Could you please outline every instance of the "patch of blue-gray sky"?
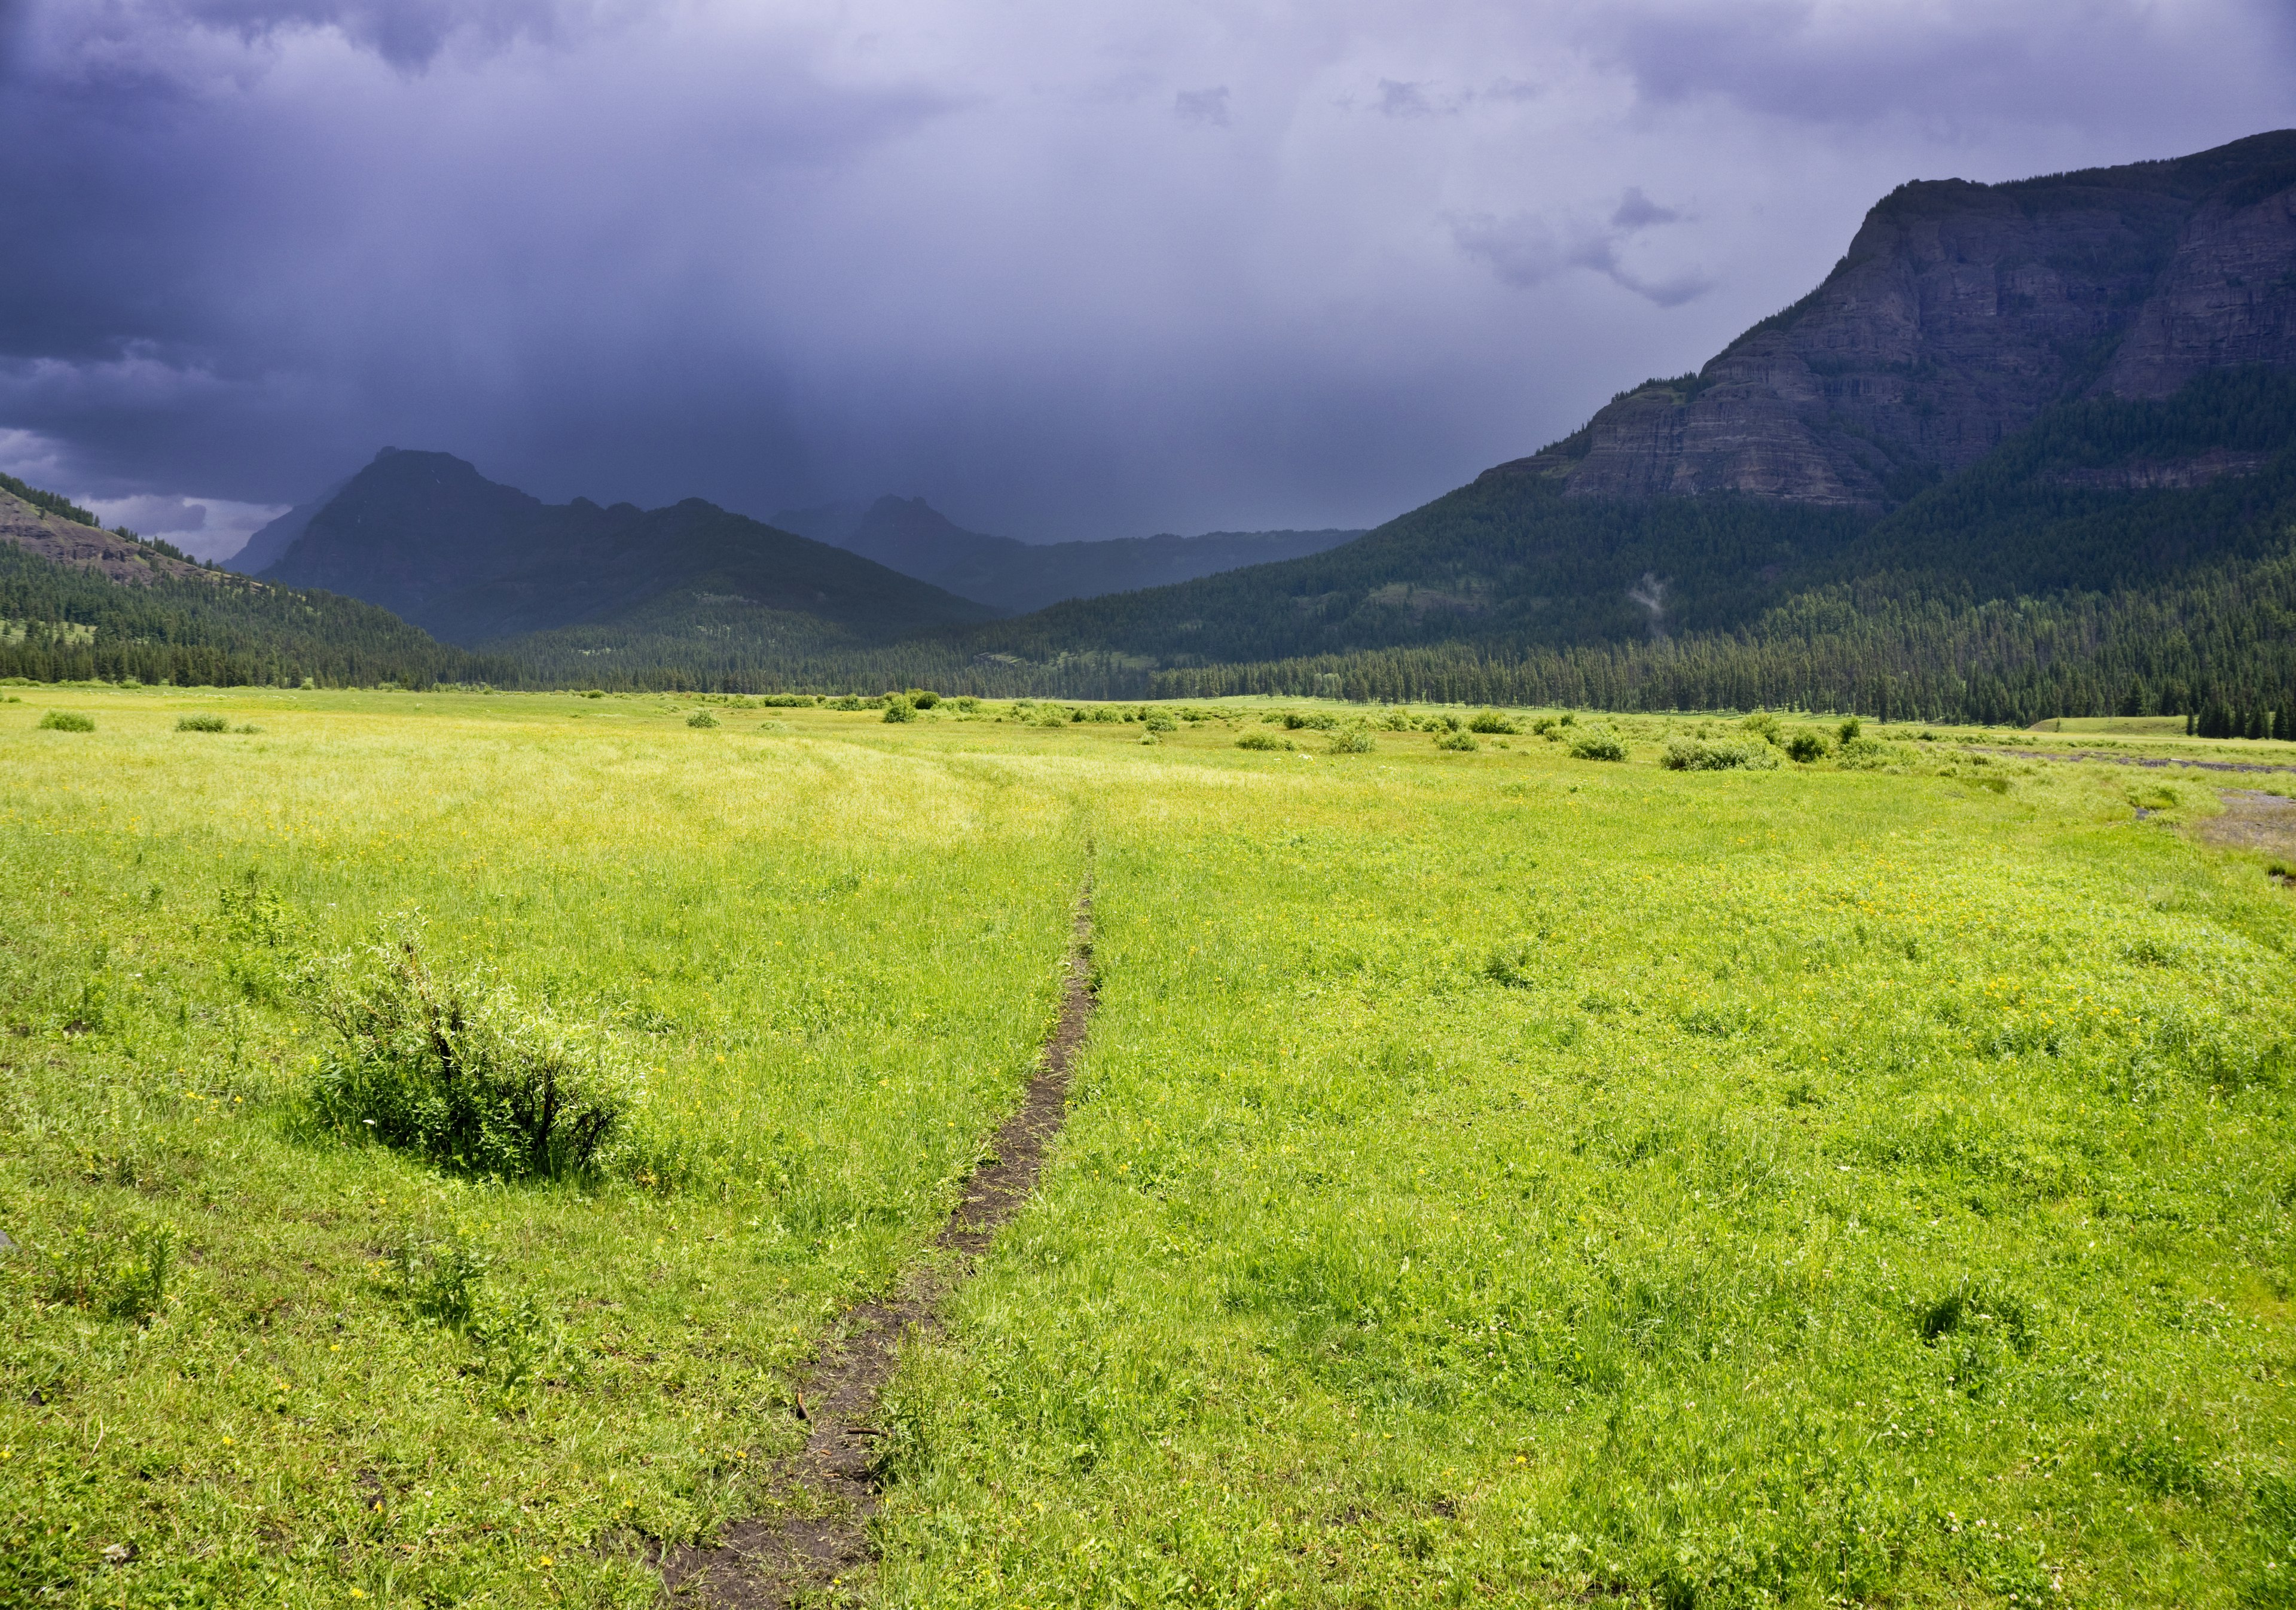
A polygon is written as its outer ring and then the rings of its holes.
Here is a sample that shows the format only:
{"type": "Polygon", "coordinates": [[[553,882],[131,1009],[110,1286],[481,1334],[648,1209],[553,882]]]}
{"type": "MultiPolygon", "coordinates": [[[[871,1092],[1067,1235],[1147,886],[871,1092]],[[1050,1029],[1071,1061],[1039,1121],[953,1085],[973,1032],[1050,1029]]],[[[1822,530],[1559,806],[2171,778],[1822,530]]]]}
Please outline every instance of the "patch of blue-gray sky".
{"type": "Polygon", "coordinates": [[[274,506],[312,496],[387,444],[447,448],[543,496],[660,502],[691,493],[752,512],[885,492],[922,493],[968,526],[1039,538],[1275,525],[1371,524],[1568,431],[1621,385],[1688,368],[1824,275],[1873,201],[1910,177],[1989,179],[2183,152],[2296,120],[2296,30],[2284,0],[1937,0],[1917,6],[1827,0],[1420,0],[1415,4],[969,6],[884,0],[0,0],[0,463],[213,552],[274,506]]]}

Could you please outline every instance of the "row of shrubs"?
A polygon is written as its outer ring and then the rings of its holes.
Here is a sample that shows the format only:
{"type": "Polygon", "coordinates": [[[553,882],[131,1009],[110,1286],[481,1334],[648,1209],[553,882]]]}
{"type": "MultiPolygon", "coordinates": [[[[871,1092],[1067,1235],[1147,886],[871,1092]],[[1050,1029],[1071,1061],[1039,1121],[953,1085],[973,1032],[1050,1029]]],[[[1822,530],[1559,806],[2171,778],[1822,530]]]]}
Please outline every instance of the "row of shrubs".
{"type": "MultiPolygon", "coordinates": [[[[175,730],[180,732],[220,733],[230,731],[250,735],[261,730],[251,724],[242,724],[235,728],[220,714],[205,713],[184,716],[177,720],[175,730]]],[[[51,710],[45,713],[38,725],[41,730],[86,733],[96,730],[94,718],[81,712],[51,710]]]]}

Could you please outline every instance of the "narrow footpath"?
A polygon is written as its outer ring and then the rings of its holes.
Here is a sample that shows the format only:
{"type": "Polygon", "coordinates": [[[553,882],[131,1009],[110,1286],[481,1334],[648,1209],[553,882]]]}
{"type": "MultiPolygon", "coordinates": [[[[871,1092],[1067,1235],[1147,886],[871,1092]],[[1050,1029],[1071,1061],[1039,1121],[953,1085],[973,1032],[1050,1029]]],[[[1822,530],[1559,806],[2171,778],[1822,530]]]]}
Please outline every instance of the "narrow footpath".
{"type": "Polygon", "coordinates": [[[675,1546],[660,1561],[664,1586],[675,1602],[731,1610],[783,1610],[867,1573],[873,1561],[867,1529],[881,1496],[873,1415],[904,1336],[940,1332],[945,1301],[971,1274],[996,1232],[1032,1195],[1051,1142],[1063,1121],[1071,1067],[1095,1007],[1090,973],[1091,889],[1088,881],[1078,902],[1058,1018],[1019,1108],[994,1134],[987,1158],[968,1179],[962,1200],[932,1244],[956,1256],[922,1263],[905,1278],[894,1298],[852,1309],[801,1386],[797,1410],[808,1427],[808,1442],[783,1472],[784,1490],[805,1498],[806,1515],[757,1518],[730,1525],[715,1547],[675,1546]]]}

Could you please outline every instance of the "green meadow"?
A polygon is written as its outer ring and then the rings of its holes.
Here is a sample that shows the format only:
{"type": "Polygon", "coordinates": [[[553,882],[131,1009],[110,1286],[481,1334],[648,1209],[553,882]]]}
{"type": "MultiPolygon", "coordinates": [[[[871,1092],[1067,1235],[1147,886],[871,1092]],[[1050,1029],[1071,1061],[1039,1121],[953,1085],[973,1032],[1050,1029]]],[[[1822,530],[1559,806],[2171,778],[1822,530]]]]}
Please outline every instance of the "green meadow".
{"type": "MultiPolygon", "coordinates": [[[[16,688],[0,706],[0,1605],[654,1605],[656,1549],[808,1500],[775,1474],[801,1439],[792,1392],[840,1315],[923,1258],[1052,1024],[1076,899],[1090,880],[1098,1008],[1040,1192],[949,1301],[947,1332],[909,1347],[885,1404],[879,1573],[838,1595],[882,1606],[1886,1605],[2296,1605],[2292,1325],[2296,901],[2260,855],[2195,842],[2226,776],[2023,758],[2054,735],[1710,719],[1360,709],[1302,702],[786,708],[733,698],[16,688]],[[397,987],[472,1002],[473,1029],[610,1092],[612,1121],[593,1154],[521,1171],[348,1088],[352,1013],[397,987]]],[[[2290,746],[2182,738],[2164,756],[2286,760],[2290,746]]]]}

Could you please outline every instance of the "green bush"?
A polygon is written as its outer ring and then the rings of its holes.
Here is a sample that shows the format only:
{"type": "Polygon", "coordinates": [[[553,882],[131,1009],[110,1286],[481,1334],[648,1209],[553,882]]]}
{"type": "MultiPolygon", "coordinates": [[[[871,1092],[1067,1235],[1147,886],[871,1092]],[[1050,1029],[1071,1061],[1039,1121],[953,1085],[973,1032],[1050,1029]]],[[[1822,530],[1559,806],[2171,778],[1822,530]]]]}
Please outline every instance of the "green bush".
{"type": "Polygon", "coordinates": [[[1330,739],[1329,752],[1351,754],[1373,752],[1376,746],[1372,727],[1366,722],[1357,722],[1334,732],[1330,739]]]}
{"type": "Polygon", "coordinates": [[[1798,763],[1809,764],[1823,759],[1829,752],[1829,744],[1823,734],[1805,728],[1794,732],[1784,739],[1784,747],[1786,755],[1798,763]]]}
{"type": "Polygon", "coordinates": [[[1522,730],[1516,722],[1503,712],[1494,709],[1487,709],[1474,717],[1469,724],[1469,730],[1479,734],[1517,735],[1522,730]]]}
{"type": "Polygon", "coordinates": [[[809,707],[821,702],[819,696],[794,694],[781,694],[761,695],[755,702],[758,706],[778,708],[809,707]]]}
{"type": "Polygon", "coordinates": [[[1151,734],[1168,734],[1177,730],[1178,723],[1169,715],[1160,712],[1155,712],[1147,716],[1144,725],[1151,734]]]}
{"type": "Polygon", "coordinates": [[[1456,752],[1475,752],[1480,746],[1477,739],[1468,731],[1456,727],[1441,732],[1434,740],[1437,750],[1456,752]]]}
{"type": "Polygon", "coordinates": [[[1874,769],[1900,757],[1893,746],[1874,738],[1852,735],[1841,743],[1836,752],[1837,764],[1847,769],[1874,769]]]}
{"type": "Polygon", "coordinates": [[[222,715],[206,714],[185,715],[177,720],[175,730],[184,732],[222,733],[228,729],[228,723],[222,715]]]}
{"type": "Polygon", "coordinates": [[[49,711],[38,724],[41,730],[73,732],[93,732],[96,727],[92,718],[78,712],[57,711],[49,711]]]}
{"type": "Polygon", "coordinates": [[[886,724],[898,724],[914,721],[916,715],[916,708],[906,700],[896,700],[886,706],[882,719],[886,724]]]}
{"type": "Polygon", "coordinates": [[[1768,769],[1779,765],[1776,752],[1765,743],[1739,740],[1711,740],[1677,736],[1669,740],[1660,762],[1667,768],[1678,770],[1768,769]]]}
{"type": "Polygon", "coordinates": [[[1780,743],[1780,724],[1775,715],[1765,711],[1757,711],[1744,717],[1740,723],[1742,729],[1755,738],[1772,745],[1780,743]]]}
{"type": "Polygon", "coordinates": [[[1236,747],[1245,750],[1262,751],[1292,750],[1298,746],[1291,740],[1270,734],[1255,732],[1247,734],[1236,741],[1236,747]]]}
{"type": "Polygon", "coordinates": [[[170,1225],[152,1225],[117,1235],[99,1234],[83,1224],[75,1228],[48,1270],[46,1300],[105,1317],[148,1323],[164,1302],[174,1263],[176,1232],[170,1225]]]}
{"type": "Polygon", "coordinates": [[[941,695],[931,690],[917,689],[909,691],[906,701],[916,710],[931,710],[941,702],[941,695]]]}
{"type": "Polygon", "coordinates": [[[325,969],[332,978],[317,993],[315,1009],[334,1032],[309,1089],[310,1106],[322,1125],[343,1134],[364,1131],[382,1143],[461,1170],[512,1178],[562,1176],[588,1170],[636,1110],[643,1088],[611,1040],[597,1028],[567,1023],[480,973],[442,980],[428,971],[411,936],[403,934],[325,969]]]}
{"type": "Polygon", "coordinates": [[[714,728],[719,725],[715,717],[706,711],[697,711],[687,719],[686,725],[691,728],[714,728]]]}
{"type": "Polygon", "coordinates": [[[1857,739],[1862,730],[1862,725],[1858,717],[1852,715],[1842,721],[1838,727],[1839,739],[1845,744],[1857,739]]]}
{"type": "Polygon", "coordinates": [[[1582,729],[1570,740],[1568,752],[1573,758],[1607,761],[1624,761],[1628,757],[1627,745],[1620,736],[1610,728],[1598,727],[1582,729]]]}
{"type": "Polygon", "coordinates": [[[1339,725],[1337,718],[1326,712],[1310,712],[1285,711],[1282,718],[1282,723],[1289,730],[1314,729],[1318,730],[1332,730],[1339,725]]]}

